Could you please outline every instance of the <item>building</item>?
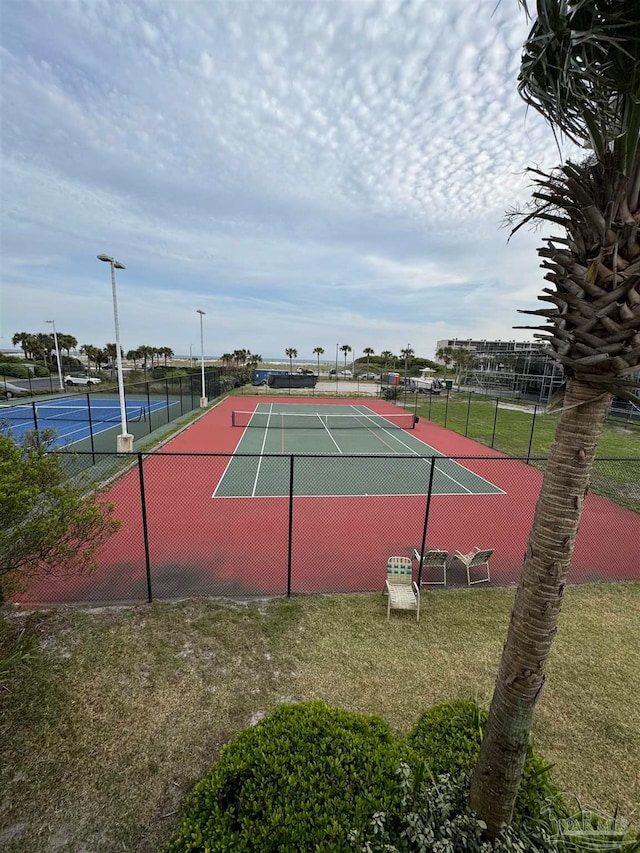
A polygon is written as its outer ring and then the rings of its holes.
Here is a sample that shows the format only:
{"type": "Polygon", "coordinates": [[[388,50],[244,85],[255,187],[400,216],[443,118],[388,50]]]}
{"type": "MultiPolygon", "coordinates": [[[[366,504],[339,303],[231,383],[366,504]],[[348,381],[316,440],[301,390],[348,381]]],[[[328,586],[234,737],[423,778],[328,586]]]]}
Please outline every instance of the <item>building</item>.
{"type": "Polygon", "coordinates": [[[453,338],[436,341],[436,360],[443,362],[437,353],[444,349],[468,351],[472,357],[469,364],[464,366],[464,384],[471,387],[476,387],[491,393],[507,393],[516,397],[523,397],[545,403],[564,380],[562,367],[545,351],[544,344],[538,341],[492,340],[482,339],[478,340],[453,338]]]}

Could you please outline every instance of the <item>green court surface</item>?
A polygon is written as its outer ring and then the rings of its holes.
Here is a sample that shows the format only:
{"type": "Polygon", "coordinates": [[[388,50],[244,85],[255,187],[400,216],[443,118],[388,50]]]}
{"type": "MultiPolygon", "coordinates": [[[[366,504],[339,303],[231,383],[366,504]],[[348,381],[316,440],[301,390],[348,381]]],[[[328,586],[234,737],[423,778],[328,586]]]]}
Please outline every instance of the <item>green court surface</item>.
{"type": "Polygon", "coordinates": [[[407,413],[380,415],[364,405],[321,405],[260,403],[253,412],[233,412],[233,422],[238,429],[240,440],[214,492],[212,497],[277,497],[289,495],[292,476],[294,496],[390,496],[427,494],[431,465],[435,465],[432,494],[502,494],[503,490],[454,461],[447,458],[418,438],[411,428],[413,415],[407,413]]]}

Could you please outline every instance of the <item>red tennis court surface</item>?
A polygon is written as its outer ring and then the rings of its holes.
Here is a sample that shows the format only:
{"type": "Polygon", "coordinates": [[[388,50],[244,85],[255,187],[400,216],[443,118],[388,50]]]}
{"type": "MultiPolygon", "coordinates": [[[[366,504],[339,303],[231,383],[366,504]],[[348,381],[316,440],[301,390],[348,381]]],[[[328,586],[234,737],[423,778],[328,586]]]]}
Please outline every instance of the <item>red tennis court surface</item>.
{"type": "MultiPolygon", "coordinates": [[[[289,525],[291,509],[291,589],[292,593],[382,591],[388,555],[409,555],[421,544],[425,517],[425,495],[334,497],[296,497],[291,508],[288,497],[211,498],[243,433],[230,425],[233,408],[251,409],[266,398],[227,398],[162,448],[162,452],[146,457],[143,465],[152,598],[179,598],[196,595],[251,597],[286,594],[289,557],[289,525]]],[[[487,458],[459,460],[466,468],[499,487],[505,493],[485,494],[431,495],[426,546],[468,552],[475,546],[495,549],[490,563],[493,586],[517,582],[542,476],[538,469],[512,459],[422,419],[413,434],[448,457],[479,456],[487,458]]],[[[139,473],[136,466],[114,483],[106,494],[123,526],[100,551],[98,572],[88,577],[36,581],[23,603],[108,603],[147,600],[147,587],[139,473]]],[[[603,498],[589,494],[585,506],[569,581],[584,582],[640,579],[640,515],[603,498]]],[[[448,571],[449,586],[467,585],[464,567],[453,564],[448,571]]],[[[398,408],[384,401],[370,400],[366,405],[379,414],[398,413],[398,408]]],[[[315,397],[306,401],[318,408],[324,403],[315,397]]],[[[331,398],[326,405],[354,402],[331,398]]],[[[296,396],[291,403],[305,402],[296,396]]]]}

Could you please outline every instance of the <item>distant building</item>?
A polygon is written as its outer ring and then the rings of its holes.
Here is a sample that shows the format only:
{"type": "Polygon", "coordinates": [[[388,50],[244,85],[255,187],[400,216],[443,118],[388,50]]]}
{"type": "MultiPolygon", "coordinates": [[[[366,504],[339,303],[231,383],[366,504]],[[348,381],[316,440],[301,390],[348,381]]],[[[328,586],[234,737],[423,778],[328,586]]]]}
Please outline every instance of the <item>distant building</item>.
{"type": "Polygon", "coordinates": [[[524,397],[545,403],[564,380],[562,367],[546,352],[543,343],[536,341],[469,339],[454,338],[439,340],[436,345],[436,359],[442,363],[437,354],[442,349],[448,348],[468,351],[473,357],[472,363],[464,368],[464,385],[478,387],[492,393],[508,393],[518,397],[524,397]]]}

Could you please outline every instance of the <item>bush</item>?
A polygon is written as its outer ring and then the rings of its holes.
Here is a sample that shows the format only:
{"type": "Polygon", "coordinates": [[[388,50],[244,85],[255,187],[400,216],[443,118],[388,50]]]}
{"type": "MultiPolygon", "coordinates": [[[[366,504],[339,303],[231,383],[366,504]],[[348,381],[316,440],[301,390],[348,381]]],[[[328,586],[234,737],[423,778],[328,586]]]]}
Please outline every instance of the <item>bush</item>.
{"type": "MultiPolygon", "coordinates": [[[[474,770],[479,753],[483,730],[487,720],[488,712],[472,700],[455,700],[451,702],[433,706],[422,716],[409,736],[409,741],[417,756],[425,762],[434,776],[445,774],[455,777],[465,774],[470,777],[474,770]]],[[[549,800],[554,801],[559,814],[565,813],[559,790],[552,781],[549,767],[530,745],[525,762],[522,779],[514,809],[514,822],[539,819],[549,800]]]]}
{"type": "Polygon", "coordinates": [[[3,376],[24,379],[29,378],[29,371],[24,362],[20,363],[10,361],[12,362],[4,362],[0,363],[0,376],[3,376]]]}
{"type": "Polygon", "coordinates": [[[354,850],[364,853],[442,853],[540,853],[557,853],[558,848],[554,839],[544,826],[534,822],[507,827],[494,839],[485,838],[486,824],[468,807],[469,777],[463,773],[457,778],[446,775],[424,777],[420,771],[414,775],[406,764],[402,764],[399,771],[402,794],[402,814],[400,820],[394,819],[395,826],[387,827],[387,815],[381,811],[372,817],[368,840],[357,830],[350,832],[349,838],[354,850]]]}
{"type": "Polygon", "coordinates": [[[404,753],[404,746],[393,737],[387,725],[381,719],[330,708],[319,701],[297,705],[284,705],[254,728],[245,731],[223,750],[219,760],[190,795],[179,832],[167,851],[275,851],[345,851],[351,849],[347,836],[347,828],[366,831],[371,814],[382,809],[390,815],[397,814],[400,804],[400,791],[395,774],[404,753]]]}
{"type": "Polygon", "coordinates": [[[43,378],[49,376],[51,372],[47,366],[44,362],[33,362],[34,372],[34,376],[43,378]]]}

